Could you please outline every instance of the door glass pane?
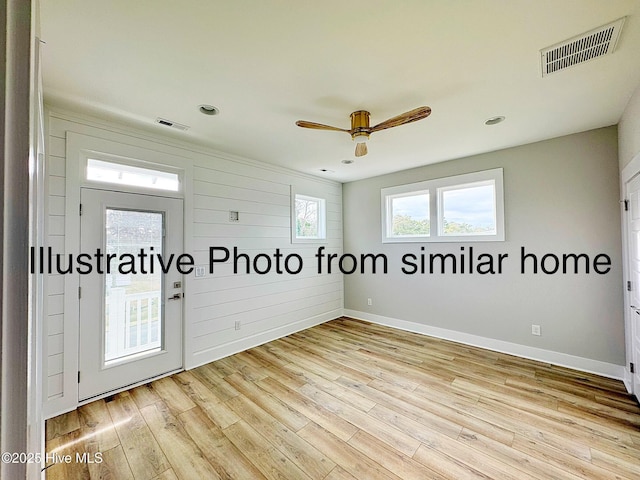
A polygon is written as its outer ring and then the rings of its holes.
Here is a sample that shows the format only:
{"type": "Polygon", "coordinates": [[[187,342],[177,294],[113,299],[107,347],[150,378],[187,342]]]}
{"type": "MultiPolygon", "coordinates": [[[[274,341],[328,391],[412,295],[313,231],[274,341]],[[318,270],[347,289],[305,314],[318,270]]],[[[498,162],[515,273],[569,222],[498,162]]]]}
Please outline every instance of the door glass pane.
{"type": "Polygon", "coordinates": [[[151,269],[150,255],[163,254],[163,213],[112,209],[107,208],[105,229],[106,253],[117,255],[110,263],[110,273],[105,273],[105,330],[104,361],[107,363],[144,352],[157,351],[161,348],[163,314],[162,309],[162,280],[160,268],[151,269]]]}

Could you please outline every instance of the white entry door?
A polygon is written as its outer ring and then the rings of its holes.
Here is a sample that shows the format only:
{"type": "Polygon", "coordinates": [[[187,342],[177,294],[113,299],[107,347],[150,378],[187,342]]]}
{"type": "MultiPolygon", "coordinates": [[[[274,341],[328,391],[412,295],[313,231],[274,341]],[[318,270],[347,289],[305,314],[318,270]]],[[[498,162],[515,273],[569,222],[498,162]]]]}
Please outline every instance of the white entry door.
{"type": "Polygon", "coordinates": [[[183,251],[183,208],[181,199],[83,188],[81,192],[81,253],[95,257],[100,252],[102,259],[93,261],[94,272],[80,276],[79,399],[85,400],[182,368],[182,278],[174,261],[183,251]],[[102,273],[96,272],[98,263],[102,273]],[[173,261],[167,264],[172,253],[173,261]]]}
{"type": "Polygon", "coordinates": [[[629,202],[628,219],[628,239],[627,246],[628,250],[627,255],[629,263],[630,281],[629,303],[631,310],[630,314],[631,320],[631,331],[626,333],[631,336],[631,356],[634,366],[633,381],[633,393],[640,399],[640,175],[638,175],[627,183],[627,194],[629,202]]]}

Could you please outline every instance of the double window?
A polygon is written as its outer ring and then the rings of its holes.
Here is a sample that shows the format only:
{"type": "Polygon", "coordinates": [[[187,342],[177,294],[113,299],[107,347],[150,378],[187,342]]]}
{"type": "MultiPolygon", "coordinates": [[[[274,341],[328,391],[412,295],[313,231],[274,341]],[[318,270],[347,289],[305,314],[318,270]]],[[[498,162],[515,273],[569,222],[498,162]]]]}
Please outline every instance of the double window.
{"type": "Polygon", "coordinates": [[[405,242],[439,242],[504,241],[503,172],[501,168],[485,171],[425,181],[413,184],[384,188],[381,193],[382,211],[382,243],[405,242]]]}

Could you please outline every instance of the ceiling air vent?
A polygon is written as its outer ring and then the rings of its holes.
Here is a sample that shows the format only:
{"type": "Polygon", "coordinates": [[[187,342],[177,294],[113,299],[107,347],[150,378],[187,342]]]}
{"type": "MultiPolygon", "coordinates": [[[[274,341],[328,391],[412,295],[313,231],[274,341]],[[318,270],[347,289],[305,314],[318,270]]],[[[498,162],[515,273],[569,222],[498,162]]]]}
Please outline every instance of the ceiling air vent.
{"type": "Polygon", "coordinates": [[[157,119],[156,117],[155,123],[177,129],[178,130],[185,131],[189,129],[190,127],[186,125],[181,124],[162,118],[158,117],[157,119]]]}
{"type": "Polygon", "coordinates": [[[567,40],[541,50],[541,55],[542,75],[543,77],[575,65],[586,62],[595,58],[612,53],[616,46],[625,19],[624,17],[613,22],[567,40]]]}

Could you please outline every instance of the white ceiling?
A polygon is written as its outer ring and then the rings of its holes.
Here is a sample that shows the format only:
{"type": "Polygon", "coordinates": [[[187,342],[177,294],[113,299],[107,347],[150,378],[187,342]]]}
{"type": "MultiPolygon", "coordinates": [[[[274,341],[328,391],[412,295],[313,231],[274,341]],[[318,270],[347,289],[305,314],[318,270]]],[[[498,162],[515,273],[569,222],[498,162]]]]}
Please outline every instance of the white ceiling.
{"type": "Polygon", "coordinates": [[[605,126],[617,123],[631,94],[640,83],[640,0],[371,0],[366,2],[278,0],[106,0],[40,0],[45,102],[101,116],[244,157],[280,165],[340,181],[348,181],[605,126]],[[628,17],[615,53],[546,77],[541,78],[539,50],[624,16],[628,17]],[[354,159],[354,144],[347,133],[309,130],[294,126],[299,119],[349,128],[349,113],[359,109],[370,110],[372,125],[423,104],[434,109],[430,117],[416,123],[374,133],[368,145],[370,153],[349,166],[341,164],[342,159],[354,159]],[[159,116],[191,127],[183,133],[153,123],[159,116]],[[209,103],[220,108],[220,116],[206,116],[198,112],[198,104],[209,103]],[[504,123],[490,127],[483,125],[487,117],[506,115],[504,123]],[[323,167],[334,173],[321,173],[323,167]]]}

